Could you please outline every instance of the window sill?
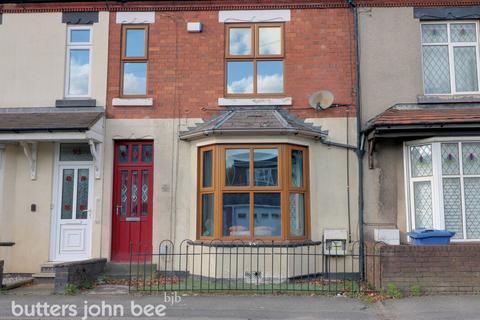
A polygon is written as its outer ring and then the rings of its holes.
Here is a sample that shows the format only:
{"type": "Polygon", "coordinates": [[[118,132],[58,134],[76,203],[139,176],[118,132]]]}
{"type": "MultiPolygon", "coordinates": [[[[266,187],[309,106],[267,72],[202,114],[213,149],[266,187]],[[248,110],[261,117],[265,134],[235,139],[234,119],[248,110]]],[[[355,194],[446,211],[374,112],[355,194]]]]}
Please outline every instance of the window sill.
{"type": "Polygon", "coordinates": [[[127,106],[129,107],[134,106],[145,107],[149,107],[153,106],[153,98],[113,98],[112,101],[112,105],[118,107],[127,106]]]}
{"type": "Polygon", "coordinates": [[[283,98],[218,98],[218,106],[273,106],[288,105],[292,105],[292,97],[285,97],[283,98]]]}
{"type": "Polygon", "coordinates": [[[199,240],[191,241],[191,244],[200,246],[215,247],[287,247],[291,248],[295,247],[308,246],[319,245],[323,242],[319,241],[305,240],[280,240],[276,241],[268,240],[263,241],[259,239],[255,240],[242,240],[237,240],[199,240]]]}
{"type": "Polygon", "coordinates": [[[479,94],[463,95],[464,94],[434,95],[421,95],[417,96],[417,103],[427,104],[450,103],[476,103],[480,102],[480,92],[479,94]]]}
{"type": "Polygon", "coordinates": [[[67,98],[63,99],[59,99],[55,101],[55,105],[57,108],[78,107],[96,107],[96,101],[95,99],[83,98],[67,98]]]}

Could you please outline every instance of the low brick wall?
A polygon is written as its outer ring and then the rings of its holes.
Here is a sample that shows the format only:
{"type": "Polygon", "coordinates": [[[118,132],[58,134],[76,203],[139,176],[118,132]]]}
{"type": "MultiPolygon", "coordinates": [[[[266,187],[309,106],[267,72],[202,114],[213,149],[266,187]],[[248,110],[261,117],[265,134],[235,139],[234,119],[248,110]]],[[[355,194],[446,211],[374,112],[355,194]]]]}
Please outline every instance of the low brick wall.
{"type": "Polygon", "coordinates": [[[101,258],[103,259],[92,259],[81,261],[71,262],[55,265],[55,293],[60,294],[65,293],[65,288],[67,284],[72,284],[78,287],[81,287],[87,284],[94,282],[100,274],[104,272],[107,259],[101,258]]]}
{"type": "Polygon", "coordinates": [[[375,283],[376,287],[386,288],[391,283],[407,293],[413,285],[418,285],[426,293],[480,293],[480,244],[452,244],[443,246],[416,246],[410,245],[390,246],[386,245],[376,248],[376,252],[369,258],[374,258],[375,262],[370,259],[370,265],[367,261],[367,275],[371,283],[375,283]],[[372,268],[376,268],[376,272],[372,272],[372,268]]]}
{"type": "Polygon", "coordinates": [[[0,260],[0,289],[2,286],[3,281],[3,277],[4,261],[3,260],[0,260]]]}

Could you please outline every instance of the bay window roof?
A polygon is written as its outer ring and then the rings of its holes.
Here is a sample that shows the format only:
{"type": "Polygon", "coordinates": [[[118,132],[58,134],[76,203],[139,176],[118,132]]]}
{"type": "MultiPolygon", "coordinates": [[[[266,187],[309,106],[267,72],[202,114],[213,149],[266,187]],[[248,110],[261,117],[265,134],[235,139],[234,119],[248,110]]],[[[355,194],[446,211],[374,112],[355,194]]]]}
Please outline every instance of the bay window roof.
{"type": "Polygon", "coordinates": [[[303,120],[289,113],[284,109],[276,107],[270,107],[236,107],[228,108],[219,115],[186,131],[180,134],[180,139],[189,141],[202,138],[207,136],[224,135],[287,135],[300,136],[317,140],[323,139],[327,137],[328,131],[323,130],[319,127],[307,123],[303,120]]]}

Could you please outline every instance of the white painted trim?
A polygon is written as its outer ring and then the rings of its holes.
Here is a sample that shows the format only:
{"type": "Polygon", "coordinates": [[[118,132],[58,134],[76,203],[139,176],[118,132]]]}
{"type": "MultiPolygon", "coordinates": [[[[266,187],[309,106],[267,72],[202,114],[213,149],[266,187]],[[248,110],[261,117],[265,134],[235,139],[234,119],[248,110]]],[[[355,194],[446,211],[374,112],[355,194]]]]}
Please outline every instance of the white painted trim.
{"type": "MultiPolygon", "coordinates": [[[[413,181],[431,181],[432,187],[433,226],[436,229],[445,229],[445,219],[443,193],[443,178],[455,178],[460,180],[462,211],[462,223],[463,239],[452,239],[452,242],[457,242],[480,241],[480,239],[467,239],[466,224],[465,192],[464,187],[464,182],[465,178],[479,178],[480,175],[464,175],[463,170],[463,143],[474,142],[480,142],[478,137],[459,138],[449,137],[438,137],[433,138],[404,142],[404,152],[406,168],[405,169],[405,175],[406,187],[412,188],[413,181]],[[432,147],[432,177],[412,178],[410,171],[410,146],[424,145],[429,143],[432,147]],[[459,174],[453,175],[443,175],[442,168],[442,157],[441,143],[455,143],[458,147],[459,174]]],[[[411,223],[407,228],[409,231],[415,227],[415,222],[414,199],[412,190],[409,191],[407,201],[407,207],[410,207],[410,211],[407,210],[407,221],[411,219],[411,223]]]]}
{"type": "Polygon", "coordinates": [[[0,145],[0,217],[4,214],[3,210],[4,206],[4,186],[5,166],[5,146],[1,144],[0,145]]]}
{"type": "Polygon", "coordinates": [[[104,138],[104,125],[105,119],[103,118],[98,120],[96,124],[93,125],[91,129],[85,132],[42,132],[20,133],[8,133],[0,134],[0,144],[2,141],[9,142],[21,141],[30,142],[37,142],[46,141],[50,142],[55,141],[65,142],[80,141],[85,141],[92,140],[97,143],[103,142],[104,138]]]}
{"type": "Polygon", "coordinates": [[[30,176],[31,180],[36,180],[37,174],[37,166],[38,148],[38,144],[37,142],[33,142],[21,141],[20,144],[23,148],[24,153],[27,159],[29,164],[30,176]]]}
{"type": "Polygon", "coordinates": [[[250,99],[244,98],[218,98],[218,105],[221,106],[273,106],[288,105],[292,105],[292,97],[286,97],[284,98],[248,98],[250,99]]]}
{"type": "MultiPolygon", "coordinates": [[[[92,215],[92,211],[97,209],[93,200],[94,190],[94,179],[92,179],[94,170],[93,161],[60,161],[60,143],[55,143],[54,153],[53,186],[51,210],[51,221],[50,244],[50,261],[69,261],[82,260],[91,258],[92,254],[93,216],[96,216],[96,212],[92,215]],[[88,217],[83,223],[87,225],[87,234],[86,243],[87,256],[78,257],[66,257],[62,260],[58,255],[60,240],[58,237],[59,224],[57,224],[57,218],[59,220],[61,199],[60,176],[62,166],[77,169],[87,168],[90,170],[89,187],[89,202],[88,206],[89,210],[88,217]]],[[[74,195],[76,194],[76,183],[74,186],[74,195]]],[[[74,196],[74,205],[76,201],[76,197],[74,196]]]]}
{"type": "Polygon", "coordinates": [[[155,23],[155,12],[117,12],[116,15],[116,23],[119,24],[141,24],[148,23],[150,24],[155,23]]]}
{"type": "Polygon", "coordinates": [[[219,23],[231,23],[254,22],[286,22],[291,20],[291,10],[236,10],[232,11],[219,11],[219,23]]]}
{"type": "Polygon", "coordinates": [[[94,160],[95,178],[96,179],[100,179],[101,177],[102,169],[103,165],[103,144],[101,143],[95,143],[92,138],[88,141],[90,148],[90,150],[94,160]]]}
{"type": "Polygon", "coordinates": [[[422,26],[430,24],[443,24],[447,26],[447,42],[439,43],[423,43],[423,39],[421,40],[422,70],[422,79],[424,95],[427,96],[449,96],[461,94],[463,95],[478,94],[480,91],[480,64],[479,41],[479,34],[480,30],[478,21],[472,20],[463,20],[461,21],[455,21],[451,22],[447,21],[441,22],[436,21],[430,22],[422,22],[420,25],[420,34],[422,37],[422,26]],[[445,93],[441,94],[435,93],[427,94],[425,91],[425,76],[423,52],[423,47],[427,47],[429,46],[444,46],[448,47],[450,84],[450,93],[445,93]],[[474,47],[476,50],[477,84],[477,91],[469,92],[457,92],[456,89],[455,68],[454,59],[454,47],[474,47]],[[450,26],[454,24],[466,24],[468,23],[475,24],[476,36],[476,41],[472,42],[453,42],[451,39],[451,30],[450,26]]]}
{"type": "Polygon", "coordinates": [[[66,60],[65,75],[64,96],[67,98],[87,98],[91,97],[92,70],[92,60],[93,56],[92,52],[93,32],[92,26],[88,25],[79,26],[75,25],[76,26],[67,26],[67,39],[66,60]],[[84,95],[73,95],[69,93],[70,87],[70,72],[71,74],[70,66],[70,62],[71,50],[75,50],[80,49],[89,50],[89,75],[87,93],[84,95]],[[75,42],[71,42],[70,39],[71,30],[89,30],[90,38],[88,42],[77,43],[75,42]]]}
{"type": "Polygon", "coordinates": [[[113,98],[112,101],[112,105],[115,106],[153,106],[153,99],[151,98],[113,98]]]}

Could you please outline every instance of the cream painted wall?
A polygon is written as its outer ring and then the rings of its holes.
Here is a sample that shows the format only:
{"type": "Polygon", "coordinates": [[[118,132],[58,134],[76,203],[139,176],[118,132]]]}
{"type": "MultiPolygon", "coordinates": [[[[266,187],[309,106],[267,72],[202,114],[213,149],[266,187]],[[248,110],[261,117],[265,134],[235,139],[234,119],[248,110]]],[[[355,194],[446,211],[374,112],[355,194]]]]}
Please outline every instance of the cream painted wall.
{"type": "MultiPolygon", "coordinates": [[[[26,13],[16,14],[3,14],[3,20],[0,26],[0,42],[3,48],[0,52],[0,89],[0,107],[35,106],[51,107],[55,105],[55,99],[64,99],[64,92],[66,57],[66,47],[67,25],[61,22],[62,13],[26,13]]],[[[92,80],[92,98],[97,100],[97,105],[104,106],[106,99],[107,66],[108,56],[108,36],[109,14],[105,12],[99,12],[99,23],[93,24],[92,80]]]]}
{"type": "Polygon", "coordinates": [[[0,259],[5,259],[6,267],[6,272],[32,273],[39,271],[39,265],[47,261],[49,257],[49,251],[51,211],[50,207],[52,191],[53,151],[53,143],[39,143],[37,170],[37,180],[30,180],[29,165],[22,148],[16,145],[7,145],[6,152],[4,188],[4,202],[0,210],[1,223],[0,228],[0,241],[14,241],[16,246],[2,249],[0,259]],[[30,208],[31,204],[37,204],[37,212],[31,212],[30,208]]]}
{"type": "MultiPolygon", "coordinates": [[[[52,218],[58,205],[52,196],[55,170],[55,142],[39,143],[38,150],[37,176],[36,180],[31,180],[28,162],[24,154],[22,147],[16,144],[7,144],[5,152],[3,195],[4,202],[0,201],[0,241],[15,241],[14,247],[0,248],[0,260],[5,260],[6,272],[25,273],[35,273],[40,271],[40,265],[51,260],[50,249],[52,233],[52,218]],[[30,209],[31,204],[37,204],[37,211],[32,213],[30,209]]],[[[103,179],[95,179],[94,183],[92,219],[92,258],[99,257],[101,244],[101,211],[103,179]]]]}
{"type": "MultiPolygon", "coordinates": [[[[202,145],[214,143],[290,143],[310,146],[310,170],[312,239],[321,241],[324,228],[348,228],[347,205],[347,153],[350,161],[350,180],[351,229],[353,239],[358,239],[357,206],[357,166],[355,153],[338,148],[325,146],[318,142],[306,139],[289,137],[249,137],[211,138],[190,142],[185,142],[178,139],[178,127],[184,128],[200,121],[199,119],[179,120],[167,119],[117,120],[109,119],[107,123],[105,150],[103,219],[102,228],[102,257],[110,258],[113,175],[113,152],[114,140],[135,139],[154,139],[154,192],[153,215],[153,244],[157,245],[161,240],[168,239],[178,242],[186,238],[196,239],[196,212],[197,148],[202,145]]],[[[311,121],[322,125],[322,129],[329,130],[332,141],[346,143],[346,120],[342,118],[330,118],[328,119],[312,119],[311,121]]],[[[355,119],[349,119],[349,142],[355,141],[355,119]]]]}
{"type": "MultiPolygon", "coordinates": [[[[397,103],[416,103],[418,95],[423,94],[420,22],[413,17],[413,7],[391,8],[362,8],[359,15],[360,49],[362,100],[362,117],[364,123],[397,103]]],[[[399,228],[405,240],[406,222],[406,209],[404,181],[403,151],[401,142],[390,140],[385,140],[377,145],[374,154],[374,170],[368,167],[368,155],[365,155],[364,168],[364,208],[367,239],[373,239],[373,229],[378,228],[399,228]]]]}

